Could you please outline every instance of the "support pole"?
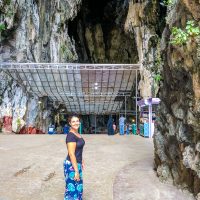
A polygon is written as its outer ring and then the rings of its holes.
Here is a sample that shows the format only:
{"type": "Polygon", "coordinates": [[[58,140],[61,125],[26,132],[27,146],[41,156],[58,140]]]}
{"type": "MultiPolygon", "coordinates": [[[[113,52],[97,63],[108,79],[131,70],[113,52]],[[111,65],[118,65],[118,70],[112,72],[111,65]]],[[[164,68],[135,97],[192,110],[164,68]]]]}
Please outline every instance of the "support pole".
{"type": "Polygon", "coordinates": [[[119,129],[120,128],[119,123],[120,116],[120,112],[119,112],[118,125],[119,129]]]}
{"type": "Polygon", "coordinates": [[[136,71],[136,82],[135,95],[136,99],[135,97],[135,109],[136,123],[136,132],[138,128],[138,124],[137,111],[137,98],[138,92],[137,79],[137,69],[136,71]]]}
{"type": "Polygon", "coordinates": [[[125,119],[126,117],[126,94],[125,96],[125,119]]]}
{"type": "Polygon", "coordinates": [[[95,135],[96,133],[96,113],[95,115],[95,135]]]}
{"type": "Polygon", "coordinates": [[[151,128],[152,124],[152,103],[150,103],[149,106],[149,138],[153,137],[152,136],[152,132],[151,128]]]}

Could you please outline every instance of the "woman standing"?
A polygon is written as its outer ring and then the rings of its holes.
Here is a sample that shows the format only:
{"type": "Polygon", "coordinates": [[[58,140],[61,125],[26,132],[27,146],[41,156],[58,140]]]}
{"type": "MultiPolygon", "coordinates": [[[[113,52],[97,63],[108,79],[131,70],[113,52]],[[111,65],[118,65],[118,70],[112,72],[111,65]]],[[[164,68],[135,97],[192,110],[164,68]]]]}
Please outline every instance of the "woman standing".
{"type": "Polygon", "coordinates": [[[85,143],[84,139],[82,137],[78,132],[78,131],[80,124],[80,120],[78,116],[74,115],[72,115],[69,119],[69,123],[71,128],[67,136],[66,137],[66,141],[68,153],[66,160],[64,162],[64,171],[66,186],[65,191],[64,200],[82,200],[83,188],[82,168],[83,170],[84,168],[84,163],[82,157],[83,148],[85,143]]]}

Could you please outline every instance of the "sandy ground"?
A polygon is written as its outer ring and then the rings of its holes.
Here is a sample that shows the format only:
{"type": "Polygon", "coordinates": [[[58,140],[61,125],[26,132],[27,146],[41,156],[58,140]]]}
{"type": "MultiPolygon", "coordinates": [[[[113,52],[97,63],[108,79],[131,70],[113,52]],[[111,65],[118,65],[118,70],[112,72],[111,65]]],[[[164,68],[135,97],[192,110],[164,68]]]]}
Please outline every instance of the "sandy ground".
{"type": "MultiPolygon", "coordinates": [[[[84,200],[162,200],[187,200],[193,200],[192,195],[185,191],[181,191],[169,184],[160,183],[153,170],[153,144],[152,139],[143,138],[139,136],[130,135],[126,136],[88,135],[83,135],[86,142],[84,150],[84,159],[86,164],[86,168],[84,172],[84,200]]],[[[65,143],[65,135],[8,135],[0,133],[0,200],[62,200],[65,186],[63,172],[63,161],[67,154],[65,143]]]]}

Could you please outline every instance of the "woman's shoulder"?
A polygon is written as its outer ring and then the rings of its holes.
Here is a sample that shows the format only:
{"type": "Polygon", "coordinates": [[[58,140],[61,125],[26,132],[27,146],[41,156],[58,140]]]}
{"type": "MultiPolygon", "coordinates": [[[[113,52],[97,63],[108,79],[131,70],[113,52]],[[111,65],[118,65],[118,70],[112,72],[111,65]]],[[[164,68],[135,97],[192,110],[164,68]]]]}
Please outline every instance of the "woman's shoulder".
{"type": "Polygon", "coordinates": [[[66,137],[66,142],[75,142],[77,140],[76,135],[71,132],[69,132],[66,137]]]}
{"type": "Polygon", "coordinates": [[[74,133],[70,132],[67,134],[67,137],[76,137],[76,135],[74,133]]]}

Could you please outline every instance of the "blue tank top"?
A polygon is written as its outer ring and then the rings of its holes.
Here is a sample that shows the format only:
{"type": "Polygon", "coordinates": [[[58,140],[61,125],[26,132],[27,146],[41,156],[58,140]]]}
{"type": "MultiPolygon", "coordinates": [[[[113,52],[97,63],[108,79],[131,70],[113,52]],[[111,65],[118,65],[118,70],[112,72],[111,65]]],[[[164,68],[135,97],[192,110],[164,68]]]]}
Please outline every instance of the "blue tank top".
{"type": "MultiPolygon", "coordinates": [[[[85,144],[85,142],[83,138],[80,138],[76,136],[76,135],[71,132],[69,132],[66,137],[66,144],[70,142],[76,142],[75,156],[77,161],[77,163],[81,163],[82,165],[82,158],[83,148],[85,144]]],[[[70,158],[69,153],[67,156],[67,160],[71,161],[70,158]]]]}

